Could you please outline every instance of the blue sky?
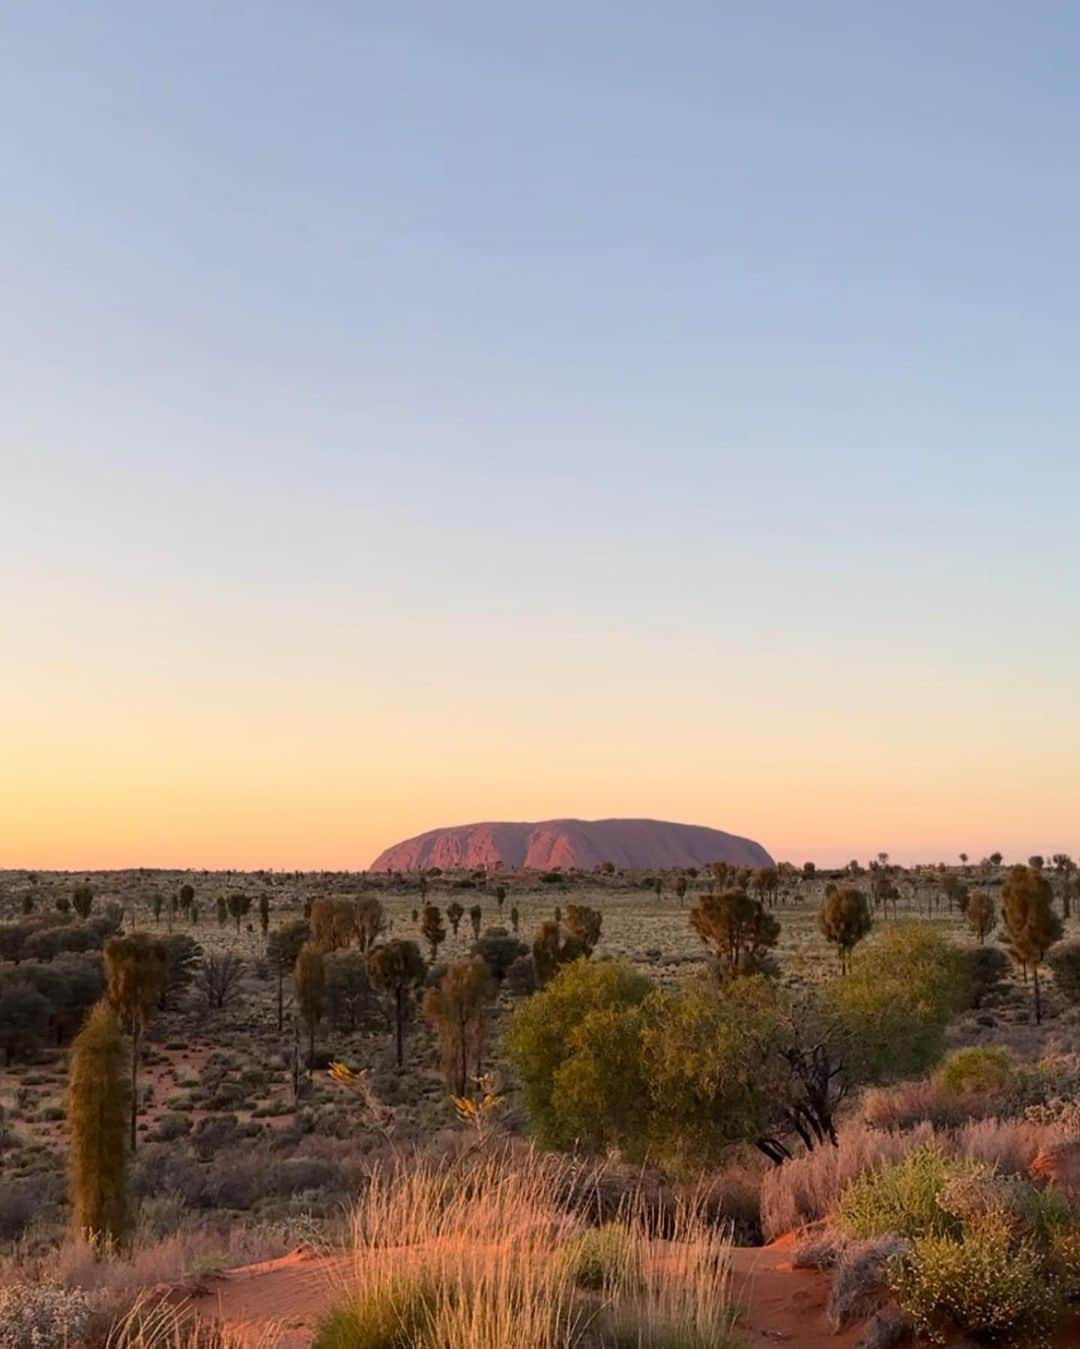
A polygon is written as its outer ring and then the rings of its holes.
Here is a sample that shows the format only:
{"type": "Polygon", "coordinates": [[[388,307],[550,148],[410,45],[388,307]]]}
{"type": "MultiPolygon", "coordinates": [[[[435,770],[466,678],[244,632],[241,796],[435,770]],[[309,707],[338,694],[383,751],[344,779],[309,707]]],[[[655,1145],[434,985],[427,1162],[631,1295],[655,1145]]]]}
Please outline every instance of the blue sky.
{"type": "Polygon", "coordinates": [[[5,182],[0,453],[8,503],[0,563],[13,582],[4,611],[11,800],[22,802],[0,856],[44,865],[35,822],[66,780],[72,857],[178,856],[250,861],[277,821],[322,803],[278,861],[365,860],[394,835],[470,817],[628,813],[678,816],[754,834],[780,855],[926,851],[1070,847],[1077,719],[1076,355],[1080,19],[1061,5],[288,6],[38,3],[0,17],[0,106],[5,182]],[[130,813],[151,784],[191,818],[187,833],[130,813]],[[255,782],[273,798],[230,817],[255,782]],[[860,788],[830,796],[820,784],[839,775],[860,788]],[[233,777],[206,795],[223,756],[233,777]]]}

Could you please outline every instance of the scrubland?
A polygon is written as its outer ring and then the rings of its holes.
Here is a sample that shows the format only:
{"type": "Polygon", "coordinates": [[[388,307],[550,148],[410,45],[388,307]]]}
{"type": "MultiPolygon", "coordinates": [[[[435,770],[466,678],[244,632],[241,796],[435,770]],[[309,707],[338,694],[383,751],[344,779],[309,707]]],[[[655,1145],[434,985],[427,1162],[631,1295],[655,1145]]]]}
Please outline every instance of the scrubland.
{"type": "MultiPolygon", "coordinates": [[[[1070,866],[1027,869],[1044,887],[1056,929],[1023,940],[1045,940],[1045,959],[1023,959],[1000,918],[1010,870],[995,863],[903,871],[881,862],[862,874],[469,875],[396,876],[138,872],[0,875],[0,1260],[0,1345],[175,1345],[316,1343],[322,1349],[701,1348],[763,1342],[731,1276],[731,1251],[790,1238],[796,1266],[820,1270],[831,1287],[826,1318],[842,1334],[856,1324],[867,1345],[951,1340],[1036,1346],[1066,1334],[1080,1283],[1080,991],[1069,944],[1079,936],[1070,866]],[[140,932],[164,946],[162,975],[139,1031],[135,1150],[124,1149],[127,1213],[114,1242],[80,1229],[69,1168],[71,1043],[107,984],[102,947],[114,935],[140,932]],[[215,1326],[211,1291],[218,1273],[300,1251],[326,1273],[312,1320],[215,1326]],[[845,948],[819,921],[828,886],[863,893],[870,927],[845,948]],[[731,918],[703,901],[744,892],[746,948],[726,948],[731,918]],[[989,895],[994,926],[982,935],[969,911],[972,893],[989,895]],[[401,971],[397,943],[414,943],[422,964],[401,971]],[[314,974],[292,973],[305,938],[314,974]]],[[[130,1024],[120,1018],[126,1066],[130,1024]]]]}

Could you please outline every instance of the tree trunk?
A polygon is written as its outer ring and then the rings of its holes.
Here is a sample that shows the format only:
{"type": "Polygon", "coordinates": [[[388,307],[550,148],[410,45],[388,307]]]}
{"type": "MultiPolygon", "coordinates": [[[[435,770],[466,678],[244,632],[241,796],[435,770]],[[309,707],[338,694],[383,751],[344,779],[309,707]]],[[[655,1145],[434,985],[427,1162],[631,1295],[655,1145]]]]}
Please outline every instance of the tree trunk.
{"type": "Polygon", "coordinates": [[[130,1143],[132,1154],[136,1151],[137,1141],[138,1085],[138,1065],[140,1028],[138,1018],[132,1018],[132,1058],[131,1065],[132,1087],[130,1122],[130,1143]]]}
{"type": "Polygon", "coordinates": [[[1041,1005],[1039,971],[1039,966],[1036,962],[1033,967],[1033,976],[1036,1025],[1041,1024],[1041,1005]]]}

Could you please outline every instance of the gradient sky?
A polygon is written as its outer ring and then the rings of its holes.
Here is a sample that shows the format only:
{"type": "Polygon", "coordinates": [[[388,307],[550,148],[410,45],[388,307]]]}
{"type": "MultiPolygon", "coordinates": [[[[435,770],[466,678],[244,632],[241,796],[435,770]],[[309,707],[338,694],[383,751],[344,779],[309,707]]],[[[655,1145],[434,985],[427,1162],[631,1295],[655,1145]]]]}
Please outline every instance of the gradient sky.
{"type": "Polygon", "coordinates": [[[1080,14],[1058,3],[465,4],[40,2],[0,14],[0,381],[0,866],[365,866],[384,844],[434,826],[477,819],[650,814],[751,834],[778,856],[827,862],[887,850],[902,859],[1080,849],[1078,318],[1080,311],[1080,14]]]}

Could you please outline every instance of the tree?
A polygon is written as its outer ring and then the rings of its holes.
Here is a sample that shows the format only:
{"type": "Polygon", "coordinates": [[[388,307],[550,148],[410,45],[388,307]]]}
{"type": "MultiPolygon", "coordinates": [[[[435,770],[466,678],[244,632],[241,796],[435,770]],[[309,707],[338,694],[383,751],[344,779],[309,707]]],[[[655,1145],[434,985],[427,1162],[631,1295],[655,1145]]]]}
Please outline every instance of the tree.
{"type": "Polygon", "coordinates": [[[1007,934],[1009,955],[1026,970],[1032,969],[1036,1024],[1041,1024],[1040,968],[1048,948],[1062,936],[1064,926],[1052,906],[1053,895],[1050,882],[1039,868],[1016,866],[1010,872],[1002,885],[1002,915],[1007,934]]]}
{"type": "Polygon", "coordinates": [[[439,948],[446,938],[446,930],[443,924],[441,911],[437,906],[429,904],[424,907],[421,915],[420,930],[429,947],[431,965],[436,963],[439,948]]]}
{"type": "Polygon", "coordinates": [[[677,878],[675,884],[675,891],[677,899],[681,903],[685,898],[688,887],[688,882],[685,874],[680,874],[677,878]]]}
{"type": "Polygon", "coordinates": [[[293,970],[300,952],[310,938],[309,922],[299,917],[281,925],[269,934],[267,942],[267,956],[271,966],[277,976],[277,1028],[280,1033],[283,1029],[283,990],[285,976],[293,970]]]}
{"type": "Polygon", "coordinates": [[[151,897],[151,906],[155,922],[160,923],[164,899],[160,892],[155,891],[151,897]]]}
{"type": "Polygon", "coordinates": [[[163,944],[147,934],[137,932],[126,936],[113,936],[105,943],[106,996],[117,1015],[127,1028],[131,1038],[131,1086],[130,1141],[133,1153],[137,1147],[138,1075],[142,1036],[153,1009],[159,1002],[167,980],[167,955],[163,944]]]}
{"type": "Polygon", "coordinates": [[[452,964],[436,987],[428,989],[423,1000],[423,1013],[438,1035],[446,1081],[453,1095],[464,1098],[469,1082],[479,1076],[484,1034],[483,1007],[495,999],[496,987],[487,964],[480,956],[452,964]]]}
{"type": "Polygon", "coordinates": [[[510,915],[512,931],[516,934],[519,932],[520,924],[520,913],[517,905],[512,905],[510,911],[510,915]]]}
{"type": "Polygon", "coordinates": [[[986,938],[995,927],[996,920],[994,903],[989,893],[982,890],[976,890],[971,893],[968,899],[965,914],[968,924],[977,937],[981,946],[986,938]]]}
{"type": "Polygon", "coordinates": [[[461,904],[455,900],[450,902],[446,909],[446,915],[450,923],[452,931],[455,937],[457,936],[460,923],[465,914],[465,910],[461,904]]]}
{"type": "Polygon", "coordinates": [[[600,938],[602,925],[602,916],[599,911],[589,907],[570,904],[566,908],[565,925],[570,936],[576,939],[585,955],[590,957],[600,938]]]}
{"type": "Polygon", "coordinates": [[[333,953],[325,959],[327,1004],[330,1017],[338,1027],[352,1032],[356,1031],[360,1018],[366,1010],[371,997],[371,987],[365,956],[358,951],[347,950],[333,953]]]}
{"type": "Polygon", "coordinates": [[[202,954],[201,948],[191,936],[185,933],[175,933],[167,936],[162,943],[166,960],[166,975],[165,982],[159,1002],[159,1008],[164,1009],[171,995],[180,993],[190,985],[195,976],[202,954]]]}
{"type": "Polygon", "coordinates": [[[866,896],[862,891],[852,887],[839,888],[832,885],[827,891],[824,903],[818,915],[818,926],[827,940],[838,948],[842,973],[846,974],[850,967],[851,951],[868,934],[872,926],[872,918],[866,896]]]}
{"type": "Polygon", "coordinates": [[[839,1038],[852,1082],[877,1083],[922,1075],[943,1055],[945,1027],[951,1015],[972,1005],[973,993],[970,970],[964,952],[929,925],[911,923],[885,931],[875,944],[854,956],[847,978],[828,981],[817,994],[817,1005],[826,1027],[839,1038]]]}
{"type": "Polygon", "coordinates": [[[367,896],[358,901],[356,908],[356,926],[360,951],[366,953],[371,950],[386,928],[386,915],[382,904],[376,896],[367,896]]]}
{"type": "Polygon", "coordinates": [[[71,901],[76,913],[84,920],[89,917],[93,907],[94,895],[93,889],[89,883],[84,881],[78,884],[73,888],[71,901]]]}
{"type": "Polygon", "coordinates": [[[218,895],[216,902],[216,915],[219,926],[225,927],[228,921],[229,914],[227,902],[224,896],[218,895]]]}
{"type": "Polygon", "coordinates": [[[238,891],[231,891],[227,899],[228,910],[235,923],[237,937],[240,933],[242,920],[250,910],[251,900],[248,894],[238,891]]]}
{"type": "Polygon", "coordinates": [[[1052,859],[1056,870],[1062,878],[1062,915],[1065,920],[1071,919],[1071,907],[1072,889],[1071,876],[1076,870],[1076,864],[1068,854],[1060,853],[1055,855],[1052,859]]]}
{"type": "Polygon", "coordinates": [[[518,960],[529,955],[529,949],[526,944],[510,934],[504,928],[492,927],[486,930],[481,938],[473,944],[470,954],[484,960],[497,984],[502,985],[512,965],[518,960]]]}
{"type": "Polygon", "coordinates": [[[211,951],[204,956],[200,970],[200,982],[209,1008],[220,1011],[236,996],[244,970],[244,961],[233,951],[211,951]]]}
{"type": "Polygon", "coordinates": [[[396,1060],[399,1071],[404,1065],[403,1029],[408,1000],[413,990],[422,984],[426,973],[425,963],[416,942],[399,939],[378,945],[367,954],[368,972],[373,984],[393,999],[396,1048],[396,1060]]]}
{"type": "Polygon", "coordinates": [[[310,941],[300,951],[294,969],[294,980],[298,1007],[308,1030],[309,1041],[308,1072],[310,1077],[313,1067],[316,1031],[325,1013],[326,991],[326,974],[323,952],[310,941]]]}
{"type": "Polygon", "coordinates": [[[548,986],[514,1009],[505,1042],[515,1074],[520,1081],[530,1124],[542,1146],[571,1150],[577,1141],[600,1148],[607,1141],[622,1142],[641,1133],[639,1119],[648,1091],[640,1067],[640,1006],[652,989],[651,981],[624,962],[576,962],[563,968],[548,986]]]}
{"type": "Polygon", "coordinates": [[[258,909],[260,928],[265,941],[269,930],[270,912],[269,896],[264,892],[259,895],[258,909]]]}
{"type": "Polygon", "coordinates": [[[781,925],[777,919],[766,912],[760,902],[751,898],[744,889],[727,889],[719,894],[702,894],[688,916],[690,925],[717,959],[722,977],[732,977],[761,970],[765,967],[767,952],[777,944],[781,925]]]}
{"type": "Polygon", "coordinates": [[[479,939],[481,930],[482,918],[482,907],[478,904],[473,904],[469,910],[469,917],[473,932],[474,940],[479,939]]]}
{"type": "Polygon", "coordinates": [[[770,905],[775,903],[780,883],[779,871],[774,865],[758,868],[752,873],[751,882],[751,887],[756,897],[766,904],[770,905]]]}
{"type": "Polygon", "coordinates": [[[131,1106],[132,1089],[124,1068],[126,1053],[116,1012],[106,1000],[95,1007],[73,1045],[69,1063],[67,1103],[68,1155],[71,1201],[76,1230],[94,1246],[121,1242],[129,1229],[125,1135],[131,1106]]]}
{"type": "Polygon", "coordinates": [[[187,913],[190,909],[194,901],[195,895],[193,886],[189,883],[184,883],[180,888],[178,894],[179,907],[183,912],[187,913]]]}
{"type": "Polygon", "coordinates": [[[503,908],[508,892],[506,884],[497,884],[494,891],[496,899],[500,917],[502,916],[503,908]]]}

